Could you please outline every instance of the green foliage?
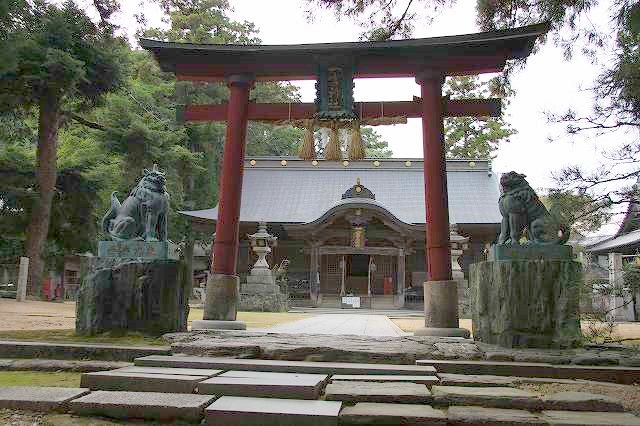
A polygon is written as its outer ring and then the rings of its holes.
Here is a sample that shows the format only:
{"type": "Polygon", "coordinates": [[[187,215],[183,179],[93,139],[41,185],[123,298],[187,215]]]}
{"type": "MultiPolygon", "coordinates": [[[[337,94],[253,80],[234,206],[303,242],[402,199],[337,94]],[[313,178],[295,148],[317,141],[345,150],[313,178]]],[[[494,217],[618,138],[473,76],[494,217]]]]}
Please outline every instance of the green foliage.
{"type": "Polygon", "coordinates": [[[108,33],[94,25],[84,12],[71,1],[67,1],[60,7],[47,4],[43,1],[36,1],[32,16],[29,16],[29,26],[0,45],[9,51],[2,56],[11,59],[3,62],[0,71],[0,108],[4,111],[14,111],[21,108],[27,109],[38,104],[41,99],[49,97],[55,99],[77,97],[83,102],[93,103],[103,93],[111,89],[119,83],[120,77],[118,54],[120,49],[119,42],[108,33]]]}
{"type": "MultiPolygon", "coordinates": [[[[493,154],[498,148],[501,143],[509,142],[509,138],[517,132],[501,117],[493,117],[482,119],[471,117],[451,117],[444,120],[445,134],[445,143],[448,157],[464,159],[473,158],[495,158],[493,154]]],[[[498,95],[495,90],[496,86],[493,81],[481,82],[477,76],[449,77],[442,91],[453,98],[485,98],[498,95]]]]}
{"type": "Polygon", "coordinates": [[[544,196],[540,197],[542,202],[546,205],[552,215],[554,215],[560,222],[571,226],[572,230],[584,235],[597,231],[599,229],[611,219],[612,214],[610,208],[610,203],[606,200],[597,200],[586,193],[578,193],[570,191],[557,189],[552,189],[544,196]]]}
{"type": "Polygon", "coordinates": [[[392,151],[388,148],[388,143],[384,140],[380,134],[370,127],[361,127],[361,135],[365,148],[366,157],[377,158],[388,158],[393,155],[392,151]]]}

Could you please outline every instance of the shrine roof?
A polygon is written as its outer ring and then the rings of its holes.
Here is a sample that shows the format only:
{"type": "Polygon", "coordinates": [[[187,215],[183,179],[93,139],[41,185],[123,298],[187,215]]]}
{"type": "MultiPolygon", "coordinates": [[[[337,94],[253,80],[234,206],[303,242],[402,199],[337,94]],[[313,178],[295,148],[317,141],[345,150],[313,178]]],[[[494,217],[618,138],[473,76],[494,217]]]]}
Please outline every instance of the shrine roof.
{"type": "Polygon", "coordinates": [[[175,72],[181,79],[220,79],[230,74],[246,72],[255,74],[258,79],[278,79],[287,80],[315,78],[317,63],[338,60],[355,65],[355,77],[396,76],[414,75],[423,69],[436,68],[451,74],[471,74],[483,72],[496,72],[502,69],[506,60],[527,57],[531,52],[537,38],[548,32],[550,26],[547,22],[518,28],[461,35],[402,40],[283,45],[202,44],[167,42],[141,38],[140,45],[154,54],[164,72],[175,72]]]}
{"type": "MultiPolygon", "coordinates": [[[[311,223],[336,206],[351,202],[358,204],[368,203],[385,209],[400,221],[408,224],[425,225],[424,176],[422,159],[368,159],[349,162],[346,166],[340,162],[319,160],[317,165],[297,158],[275,157],[248,157],[245,163],[240,221],[246,223],[264,221],[271,223],[311,223]],[[363,186],[375,193],[375,200],[356,198],[342,200],[342,195],[357,182],[358,178],[363,186]]],[[[461,224],[500,224],[501,218],[498,208],[499,188],[497,175],[491,171],[489,162],[485,160],[447,160],[447,172],[450,222],[461,224]]],[[[205,222],[215,222],[217,218],[217,208],[180,213],[205,222]]]]}

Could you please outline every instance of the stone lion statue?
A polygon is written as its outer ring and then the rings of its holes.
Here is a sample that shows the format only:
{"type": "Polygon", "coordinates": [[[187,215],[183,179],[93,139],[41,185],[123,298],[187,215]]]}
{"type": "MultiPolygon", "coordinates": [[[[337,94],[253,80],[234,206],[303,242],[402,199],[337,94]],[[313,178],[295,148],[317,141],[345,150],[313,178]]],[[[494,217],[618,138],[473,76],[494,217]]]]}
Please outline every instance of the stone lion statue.
{"type": "Polygon", "coordinates": [[[131,191],[128,197],[121,204],[117,197],[117,192],[111,193],[111,205],[109,210],[102,219],[102,230],[116,241],[126,240],[167,241],[167,216],[169,204],[169,197],[165,186],[166,182],[165,173],[159,171],[155,163],[152,170],[144,169],[144,176],[140,181],[131,191]]]}
{"type": "Polygon", "coordinates": [[[272,270],[272,275],[274,279],[274,282],[278,284],[282,290],[286,290],[288,282],[288,269],[290,261],[288,259],[284,259],[279,265],[275,266],[272,270]]]}
{"type": "Polygon", "coordinates": [[[568,227],[554,218],[549,212],[526,180],[525,175],[512,171],[501,175],[500,182],[502,193],[499,200],[499,207],[502,217],[501,230],[498,240],[498,244],[513,244],[517,246],[525,228],[527,231],[529,242],[539,244],[564,244],[569,238],[570,233],[568,227]]]}

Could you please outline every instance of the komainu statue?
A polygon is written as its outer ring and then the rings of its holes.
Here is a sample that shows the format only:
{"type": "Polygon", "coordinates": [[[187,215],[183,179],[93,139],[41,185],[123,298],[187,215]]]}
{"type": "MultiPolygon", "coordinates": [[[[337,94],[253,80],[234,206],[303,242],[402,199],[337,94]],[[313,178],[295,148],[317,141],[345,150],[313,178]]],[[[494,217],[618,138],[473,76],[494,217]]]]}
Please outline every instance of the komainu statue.
{"type": "Polygon", "coordinates": [[[501,175],[500,182],[502,193],[499,200],[499,207],[502,217],[501,230],[498,240],[498,244],[510,244],[517,245],[526,228],[530,244],[564,244],[569,238],[570,233],[568,227],[560,222],[550,214],[526,180],[525,175],[512,171],[501,175]]]}
{"type": "Polygon", "coordinates": [[[128,197],[121,204],[116,196],[117,192],[111,193],[111,207],[102,220],[102,230],[116,241],[126,240],[167,241],[167,216],[169,204],[169,197],[165,186],[166,182],[165,173],[158,170],[155,163],[152,170],[144,169],[144,176],[137,185],[131,191],[128,197]]]}

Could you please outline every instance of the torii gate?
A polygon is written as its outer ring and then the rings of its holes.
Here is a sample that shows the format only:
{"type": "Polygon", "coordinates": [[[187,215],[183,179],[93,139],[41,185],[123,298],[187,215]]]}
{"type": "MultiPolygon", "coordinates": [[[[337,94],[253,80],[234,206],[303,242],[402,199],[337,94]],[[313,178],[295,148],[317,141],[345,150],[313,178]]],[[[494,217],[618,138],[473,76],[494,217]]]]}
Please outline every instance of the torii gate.
{"type": "Polygon", "coordinates": [[[321,66],[347,67],[354,78],[388,77],[414,77],[421,88],[421,98],[399,102],[367,102],[355,104],[361,119],[380,117],[421,117],[423,128],[426,234],[427,281],[425,285],[425,328],[418,334],[468,336],[468,331],[458,328],[457,286],[452,279],[449,237],[449,220],[443,122],[444,117],[461,116],[500,116],[500,101],[495,99],[452,100],[442,97],[442,86],[446,75],[471,75],[502,72],[507,60],[525,58],[530,54],[537,38],[549,31],[549,25],[545,23],[513,29],[455,36],[393,41],[290,45],[226,45],[175,43],[141,39],[140,45],[154,54],[164,72],[174,72],[178,80],[205,81],[226,81],[230,91],[228,103],[213,105],[186,105],[181,113],[186,121],[227,121],[212,268],[207,290],[203,321],[195,322],[191,328],[244,328],[244,324],[236,320],[239,291],[239,280],[236,269],[239,240],[239,221],[247,120],[275,121],[313,119],[318,105],[310,103],[279,104],[250,102],[249,93],[255,81],[302,80],[317,80],[321,66]]]}

